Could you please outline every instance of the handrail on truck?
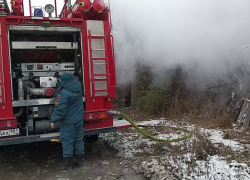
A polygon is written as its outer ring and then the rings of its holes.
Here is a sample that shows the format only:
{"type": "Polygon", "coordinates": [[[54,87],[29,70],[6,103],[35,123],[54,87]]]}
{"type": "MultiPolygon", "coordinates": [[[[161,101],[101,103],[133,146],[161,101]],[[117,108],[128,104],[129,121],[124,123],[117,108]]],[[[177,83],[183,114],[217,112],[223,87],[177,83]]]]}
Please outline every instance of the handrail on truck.
{"type": "MultiPolygon", "coordinates": [[[[7,0],[0,0],[0,4],[4,6],[4,8],[0,8],[0,17],[2,13],[6,15],[10,15],[10,16],[14,15],[14,17],[23,16],[24,16],[24,0],[9,0],[10,3],[6,3],[9,1],[7,0]],[[12,2],[19,4],[18,8],[15,8],[12,6],[13,4],[12,2]],[[18,11],[19,13],[18,15],[14,13],[14,9],[18,11]],[[8,4],[12,4],[9,8],[9,5],[8,4]],[[12,8],[12,13],[10,9],[10,8],[12,8]]],[[[58,18],[72,18],[73,12],[75,16],[77,14],[78,14],[77,17],[73,17],[73,18],[82,19],[84,18],[84,14],[81,12],[75,12],[73,7],[77,6],[79,2],[79,0],[77,0],[72,4],[71,5],[71,0],[64,0],[64,4],[62,9],[60,13],[58,13],[58,8],[57,0],[53,0],[54,2],[54,9],[55,17],[58,18]]],[[[106,7],[105,11],[108,12],[107,17],[108,21],[110,22],[109,25],[109,33],[110,33],[112,28],[112,24],[110,8],[110,0],[104,0],[102,1],[106,4],[105,9],[106,7]]],[[[31,17],[33,16],[32,12],[32,8],[36,8],[32,6],[32,0],[29,0],[29,17],[31,17]]],[[[72,26],[76,27],[80,27],[83,25],[78,26],[73,24],[75,23],[71,22],[72,26]]],[[[97,0],[90,0],[90,1],[93,5],[97,0]]],[[[17,23],[19,22],[15,23],[13,24],[19,24],[17,23]]]]}

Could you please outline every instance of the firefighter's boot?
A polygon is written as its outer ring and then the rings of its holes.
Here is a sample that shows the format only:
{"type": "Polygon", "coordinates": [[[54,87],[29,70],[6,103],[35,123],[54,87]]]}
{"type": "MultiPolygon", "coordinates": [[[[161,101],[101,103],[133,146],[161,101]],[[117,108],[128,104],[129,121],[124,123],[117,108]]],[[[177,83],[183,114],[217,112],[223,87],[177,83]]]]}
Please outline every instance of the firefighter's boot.
{"type": "Polygon", "coordinates": [[[83,154],[77,154],[75,155],[76,159],[74,166],[79,168],[80,167],[84,166],[83,165],[83,154]]]}
{"type": "Polygon", "coordinates": [[[63,165],[61,167],[57,168],[57,171],[69,170],[73,169],[72,162],[73,158],[69,157],[68,158],[64,158],[63,165]]]}

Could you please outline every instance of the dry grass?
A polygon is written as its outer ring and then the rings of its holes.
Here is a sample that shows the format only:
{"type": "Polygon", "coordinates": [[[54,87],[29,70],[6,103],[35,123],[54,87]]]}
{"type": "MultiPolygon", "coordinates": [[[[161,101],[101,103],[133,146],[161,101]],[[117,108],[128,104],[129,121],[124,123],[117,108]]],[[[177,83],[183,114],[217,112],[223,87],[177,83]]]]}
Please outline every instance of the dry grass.
{"type": "Polygon", "coordinates": [[[170,106],[168,110],[170,115],[171,115],[170,118],[178,119],[182,119],[184,118],[186,122],[189,122],[193,124],[196,124],[205,128],[221,128],[223,129],[232,128],[232,124],[233,120],[231,113],[232,110],[229,110],[223,106],[216,105],[216,103],[214,103],[210,100],[206,101],[203,105],[198,108],[197,102],[192,100],[188,100],[182,101],[184,100],[177,100],[175,101],[174,106],[170,106]],[[181,109],[183,110],[181,114],[181,109]],[[183,113],[183,111],[185,112],[187,113],[183,113]],[[180,108],[175,108],[178,107],[180,108]]]}
{"type": "Polygon", "coordinates": [[[227,114],[226,113],[219,115],[213,118],[214,114],[211,114],[210,118],[206,118],[201,115],[196,115],[190,114],[187,122],[189,122],[193,124],[196,124],[202,127],[209,129],[213,129],[217,128],[224,129],[232,128],[233,122],[232,118],[227,114]]]}
{"type": "Polygon", "coordinates": [[[157,116],[150,114],[146,112],[144,112],[138,108],[132,107],[128,107],[130,108],[124,108],[116,109],[119,111],[124,113],[129,116],[132,120],[136,122],[137,121],[146,121],[150,119],[153,119],[158,118],[157,116]]]}
{"type": "Polygon", "coordinates": [[[118,111],[120,111],[126,114],[134,121],[146,121],[150,119],[155,119],[164,117],[168,119],[174,119],[180,121],[178,122],[183,122],[189,123],[196,124],[205,128],[211,129],[215,128],[219,128],[224,129],[232,128],[232,124],[233,120],[230,114],[221,110],[219,112],[215,109],[214,111],[210,110],[211,111],[204,109],[203,110],[199,112],[195,110],[193,105],[191,105],[188,113],[180,113],[180,109],[178,108],[174,108],[177,106],[171,107],[169,107],[167,111],[164,113],[156,115],[152,115],[137,108],[130,107],[132,108],[126,108],[118,109],[118,111]]]}

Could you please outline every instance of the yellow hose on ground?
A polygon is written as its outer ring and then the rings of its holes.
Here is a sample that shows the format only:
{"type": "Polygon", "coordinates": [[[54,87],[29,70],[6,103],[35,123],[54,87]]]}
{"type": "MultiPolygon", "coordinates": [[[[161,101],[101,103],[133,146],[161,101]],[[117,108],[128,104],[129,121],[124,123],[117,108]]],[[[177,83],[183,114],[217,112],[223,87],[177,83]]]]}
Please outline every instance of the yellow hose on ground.
{"type": "Polygon", "coordinates": [[[146,125],[136,125],[126,114],[122,113],[119,114],[119,115],[124,118],[131,123],[131,124],[135,129],[146,137],[154,141],[161,142],[169,143],[181,141],[191,138],[193,134],[193,132],[189,130],[181,128],[173,127],[168,127],[175,130],[182,131],[187,133],[189,134],[185,136],[180,138],[174,139],[159,139],[147,133],[143,130],[140,128],[138,127],[161,127],[163,126],[146,125]]]}

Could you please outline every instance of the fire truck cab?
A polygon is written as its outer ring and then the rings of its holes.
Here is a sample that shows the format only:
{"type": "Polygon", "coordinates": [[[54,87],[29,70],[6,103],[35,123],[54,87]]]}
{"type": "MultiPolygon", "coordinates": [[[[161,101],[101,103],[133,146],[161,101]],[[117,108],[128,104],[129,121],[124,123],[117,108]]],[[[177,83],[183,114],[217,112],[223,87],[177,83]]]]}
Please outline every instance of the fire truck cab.
{"type": "Polygon", "coordinates": [[[120,128],[129,126],[129,123],[122,121],[114,121],[112,116],[107,112],[113,108],[113,104],[112,100],[115,96],[116,78],[115,66],[114,45],[113,37],[111,33],[112,26],[110,12],[110,4],[101,0],[78,0],[73,3],[69,0],[65,0],[63,6],[62,10],[59,14],[57,10],[58,5],[56,0],[55,0],[43,7],[31,6],[34,1],[29,0],[29,4],[24,6],[23,0],[0,0],[0,24],[1,28],[0,33],[0,146],[49,140],[59,138],[60,134],[60,125],[58,124],[55,129],[51,129],[50,124],[50,117],[53,111],[55,101],[56,87],[61,75],[66,72],[74,74],[79,79],[82,84],[83,90],[83,101],[85,105],[84,130],[85,135],[92,135],[103,133],[113,132],[120,128]],[[24,15],[27,12],[26,7],[29,11],[29,15],[24,15]]]}

